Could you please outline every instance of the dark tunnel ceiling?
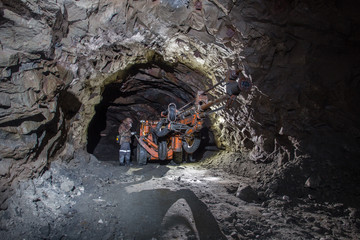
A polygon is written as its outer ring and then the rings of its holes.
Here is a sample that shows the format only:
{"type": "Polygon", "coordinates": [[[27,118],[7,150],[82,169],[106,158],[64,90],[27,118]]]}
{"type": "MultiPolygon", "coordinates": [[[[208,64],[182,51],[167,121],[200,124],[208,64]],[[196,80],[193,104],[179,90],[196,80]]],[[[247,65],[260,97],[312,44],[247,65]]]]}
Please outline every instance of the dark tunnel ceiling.
{"type": "Polygon", "coordinates": [[[124,78],[110,84],[106,85],[102,95],[102,101],[95,107],[96,113],[89,125],[88,132],[88,140],[87,149],[89,153],[93,153],[99,160],[117,160],[118,154],[118,146],[116,142],[117,129],[122,120],[128,117],[132,118],[134,122],[131,131],[137,131],[140,120],[158,120],[162,111],[166,110],[169,103],[175,103],[178,109],[193,99],[197,91],[208,89],[210,80],[199,73],[181,64],[175,66],[171,66],[160,63],[145,64],[137,65],[131,67],[124,78]],[[107,134],[101,138],[100,134],[107,134]]]}

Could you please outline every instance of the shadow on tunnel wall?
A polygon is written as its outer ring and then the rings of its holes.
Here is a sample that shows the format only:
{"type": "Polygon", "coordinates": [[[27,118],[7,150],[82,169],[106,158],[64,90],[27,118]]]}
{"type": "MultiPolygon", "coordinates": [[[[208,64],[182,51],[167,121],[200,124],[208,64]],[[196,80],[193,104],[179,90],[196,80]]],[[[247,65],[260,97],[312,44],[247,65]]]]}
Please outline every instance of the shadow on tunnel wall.
{"type": "Polygon", "coordinates": [[[72,93],[65,90],[59,93],[58,103],[54,118],[46,124],[40,128],[38,133],[39,139],[43,134],[43,138],[38,147],[35,157],[38,157],[40,153],[42,153],[44,149],[49,148],[47,151],[47,157],[51,157],[55,155],[60,148],[64,145],[66,141],[68,136],[68,132],[70,128],[71,120],[79,111],[81,107],[81,103],[76,96],[72,93]],[[59,133],[57,132],[61,132],[60,137],[50,146],[48,146],[49,141],[55,137],[59,133]]]}

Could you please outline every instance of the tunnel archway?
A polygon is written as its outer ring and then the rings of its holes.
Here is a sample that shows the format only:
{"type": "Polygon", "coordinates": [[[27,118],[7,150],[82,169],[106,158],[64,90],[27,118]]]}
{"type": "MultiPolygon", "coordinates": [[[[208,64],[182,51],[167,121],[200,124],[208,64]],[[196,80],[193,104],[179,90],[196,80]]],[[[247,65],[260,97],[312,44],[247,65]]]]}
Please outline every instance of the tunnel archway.
{"type": "MultiPolygon", "coordinates": [[[[149,63],[133,65],[125,74],[123,78],[109,84],[105,86],[102,95],[102,100],[95,108],[96,112],[88,127],[87,144],[87,151],[95,155],[99,160],[106,161],[117,161],[119,148],[116,142],[117,131],[118,127],[124,119],[130,117],[133,121],[133,125],[131,131],[139,132],[139,126],[140,120],[158,120],[162,111],[166,110],[170,103],[175,103],[178,109],[193,100],[198,90],[205,90],[211,85],[210,80],[197,71],[190,68],[182,64],[168,64],[161,61],[154,61],[149,63]]],[[[209,132],[211,121],[207,120],[203,130],[203,140],[199,150],[196,154],[197,158],[201,158],[202,154],[202,148],[205,152],[207,144],[214,145],[213,134],[209,132]]],[[[137,142],[133,138],[132,145],[132,149],[135,149],[137,142]]],[[[135,150],[133,153],[132,159],[134,159],[135,150]]]]}

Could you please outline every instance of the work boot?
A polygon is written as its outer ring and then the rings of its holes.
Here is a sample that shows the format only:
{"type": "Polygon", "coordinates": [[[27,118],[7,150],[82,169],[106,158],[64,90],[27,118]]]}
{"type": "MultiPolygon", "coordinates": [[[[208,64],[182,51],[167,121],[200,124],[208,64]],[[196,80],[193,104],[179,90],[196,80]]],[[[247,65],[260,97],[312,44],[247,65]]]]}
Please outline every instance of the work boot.
{"type": "Polygon", "coordinates": [[[191,153],[189,156],[188,154],[188,157],[187,162],[192,163],[196,162],[196,161],[193,157],[191,153]]]}
{"type": "Polygon", "coordinates": [[[174,166],[178,166],[180,164],[178,164],[172,160],[171,160],[169,164],[169,165],[174,166]]]}
{"type": "Polygon", "coordinates": [[[130,166],[130,167],[134,165],[131,163],[126,163],[126,166],[130,166]]]}

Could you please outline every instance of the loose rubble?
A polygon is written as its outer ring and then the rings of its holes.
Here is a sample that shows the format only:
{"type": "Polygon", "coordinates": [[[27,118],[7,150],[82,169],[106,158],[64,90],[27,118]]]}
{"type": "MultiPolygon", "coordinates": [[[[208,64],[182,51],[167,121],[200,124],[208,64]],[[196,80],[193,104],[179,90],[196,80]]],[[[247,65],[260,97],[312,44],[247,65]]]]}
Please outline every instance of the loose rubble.
{"type": "Polygon", "coordinates": [[[177,165],[167,165],[149,164],[145,166],[120,167],[117,162],[100,162],[94,156],[90,158],[74,159],[68,164],[64,162],[53,162],[50,169],[40,177],[22,182],[16,193],[9,200],[8,209],[0,212],[0,239],[83,239],[88,238],[109,239],[263,239],[355,239],[360,235],[359,228],[360,224],[359,213],[356,208],[350,208],[340,203],[321,203],[305,198],[293,198],[275,195],[271,198],[255,199],[257,184],[248,178],[227,173],[220,169],[209,169],[196,163],[177,165]],[[248,202],[238,199],[239,191],[245,191],[248,202]]]}

